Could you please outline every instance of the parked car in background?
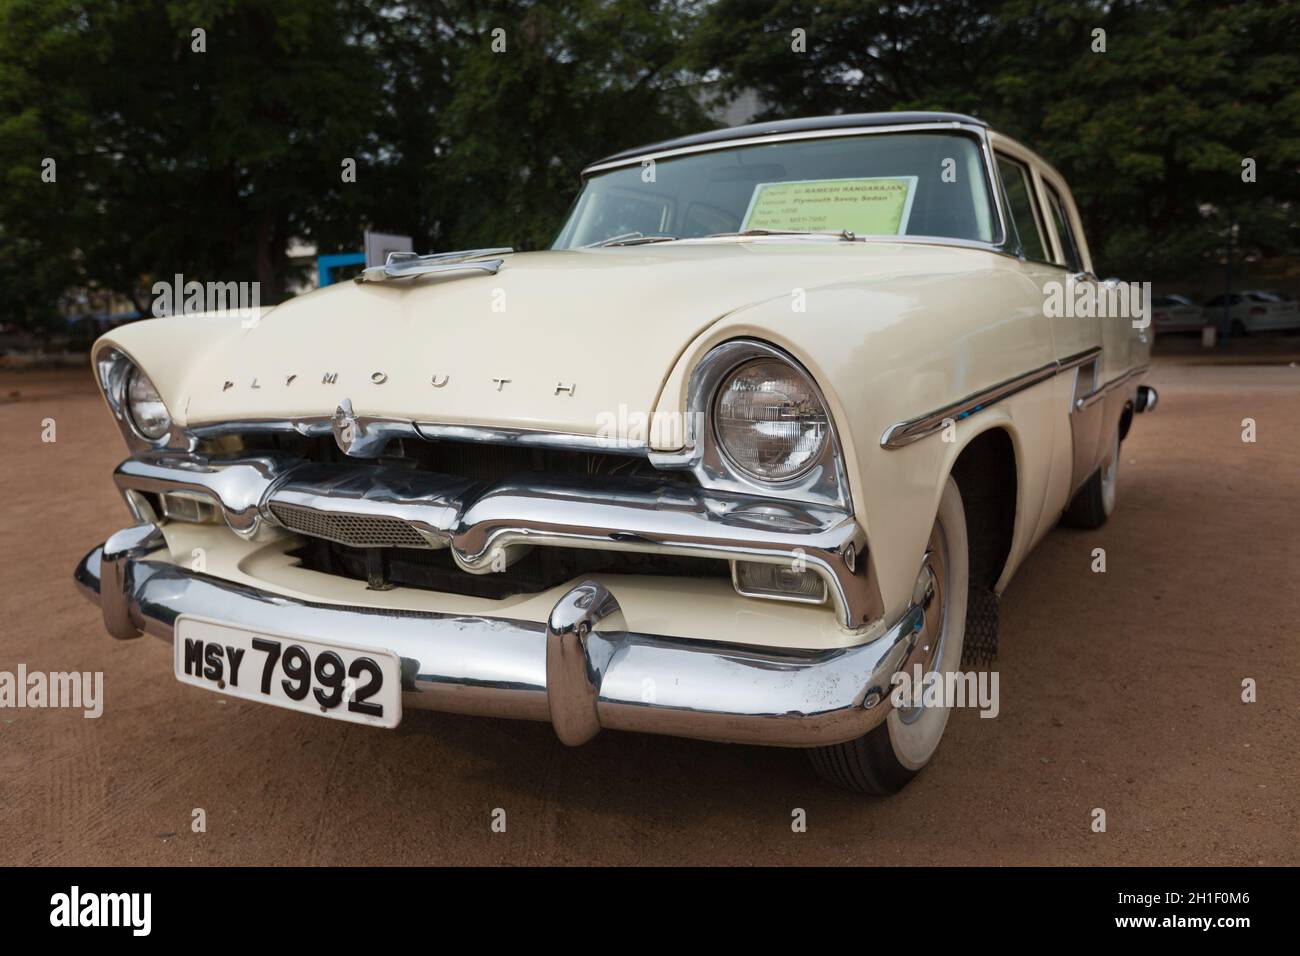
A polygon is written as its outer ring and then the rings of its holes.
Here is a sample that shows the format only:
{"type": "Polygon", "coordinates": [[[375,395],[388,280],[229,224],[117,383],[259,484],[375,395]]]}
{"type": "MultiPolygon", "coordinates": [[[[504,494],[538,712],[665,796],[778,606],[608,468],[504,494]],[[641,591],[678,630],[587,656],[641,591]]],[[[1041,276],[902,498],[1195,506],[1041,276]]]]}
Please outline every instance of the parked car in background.
{"type": "Polygon", "coordinates": [[[1204,314],[1205,323],[1222,326],[1225,301],[1228,307],[1231,329],[1234,334],[1247,334],[1300,328],[1300,306],[1295,299],[1276,291],[1256,290],[1247,290],[1242,292],[1216,296],[1205,303],[1204,314]]]}
{"type": "Polygon", "coordinates": [[[949,719],[949,705],[892,696],[898,675],[949,680],[967,663],[988,663],[997,642],[997,597],[1034,545],[1059,523],[1097,529],[1115,509],[1121,440],[1157,395],[1145,384],[1150,338],[1127,317],[1097,321],[1044,313],[1050,291],[1098,280],[1067,182],[1035,152],[966,115],[923,113],[824,116],[715,131],[618,153],[587,167],[581,193],[551,250],[391,255],[386,265],[267,310],[251,325],[237,316],[146,320],[107,333],[94,350],[96,376],[130,453],[114,474],[133,522],[83,559],[75,578],[117,639],[149,633],[175,644],[171,665],[156,668],[191,686],[331,718],[393,728],[409,708],[550,721],[564,744],[582,744],[603,728],[810,749],[818,772],[848,789],[896,791],[931,760],[949,719]]]}
{"type": "Polygon", "coordinates": [[[1153,299],[1151,304],[1153,328],[1156,333],[1199,331],[1207,322],[1204,310],[1187,297],[1179,294],[1171,294],[1153,299]]]}

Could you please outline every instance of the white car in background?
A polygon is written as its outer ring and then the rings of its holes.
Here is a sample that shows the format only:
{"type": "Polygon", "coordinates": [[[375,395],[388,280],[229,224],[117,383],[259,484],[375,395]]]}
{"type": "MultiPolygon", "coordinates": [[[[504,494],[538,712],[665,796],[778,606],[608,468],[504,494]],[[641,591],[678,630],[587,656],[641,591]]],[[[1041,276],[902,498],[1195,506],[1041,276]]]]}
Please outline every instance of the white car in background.
{"type": "Polygon", "coordinates": [[[1205,303],[1204,318],[1206,323],[1218,326],[1222,323],[1225,301],[1228,305],[1232,332],[1236,334],[1243,334],[1300,328],[1300,304],[1294,299],[1275,291],[1247,290],[1242,292],[1216,296],[1205,303]]]}
{"type": "Polygon", "coordinates": [[[1208,321],[1208,316],[1203,309],[1185,296],[1176,294],[1157,297],[1152,300],[1152,319],[1155,333],[1199,331],[1208,321]]]}

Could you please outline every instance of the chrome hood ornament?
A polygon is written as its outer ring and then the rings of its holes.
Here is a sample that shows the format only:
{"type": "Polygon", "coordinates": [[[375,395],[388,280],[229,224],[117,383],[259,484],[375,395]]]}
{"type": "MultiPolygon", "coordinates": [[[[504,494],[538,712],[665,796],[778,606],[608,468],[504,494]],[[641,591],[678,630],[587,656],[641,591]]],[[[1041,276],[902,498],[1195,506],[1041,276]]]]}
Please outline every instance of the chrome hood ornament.
{"type": "Polygon", "coordinates": [[[505,261],[499,258],[486,259],[482,257],[513,253],[513,249],[508,247],[478,249],[421,256],[410,252],[390,252],[384,265],[365,269],[355,280],[359,283],[379,281],[390,279],[451,272],[480,271],[495,275],[505,261]]]}
{"type": "Polygon", "coordinates": [[[349,399],[344,398],[337,407],[331,422],[333,434],[337,445],[344,454],[350,456],[354,455],[353,449],[357,443],[359,423],[349,399]]]}
{"type": "Polygon", "coordinates": [[[377,458],[383,454],[389,441],[396,438],[413,438],[418,436],[418,430],[413,422],[386,419],[366,418],[356,414],[350,399],[345,398],[339,404],[330,420],[331,428],[337,446],[346,456],[358,458],[377,458]]]}

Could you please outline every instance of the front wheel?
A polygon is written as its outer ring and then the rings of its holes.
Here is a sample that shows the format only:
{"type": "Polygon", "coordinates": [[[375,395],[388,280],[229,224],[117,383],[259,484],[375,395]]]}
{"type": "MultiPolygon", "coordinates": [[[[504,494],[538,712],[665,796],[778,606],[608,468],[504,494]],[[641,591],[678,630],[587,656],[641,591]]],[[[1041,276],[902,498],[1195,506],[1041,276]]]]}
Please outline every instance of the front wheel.
{"type": "MultiPolygon", "coordinates": [[[[947,479],[913,600],[925,608],[925,622],[915,650],[903,669],[911,675],[915,663],[921,665],[922,673],[955,671],[960,665],[964,640],[968,587],[969,553],[965,516],[960,492],[953,478],[947,479]]],[[[822,777],[844,788],[860,792],[883,795],[898,791],[930,761],[946,728],[950,708],[918,706],[892,709],[884,721],[862,737],[840,744],[815,748],[809,751],[814,768],[822,777]]]]}

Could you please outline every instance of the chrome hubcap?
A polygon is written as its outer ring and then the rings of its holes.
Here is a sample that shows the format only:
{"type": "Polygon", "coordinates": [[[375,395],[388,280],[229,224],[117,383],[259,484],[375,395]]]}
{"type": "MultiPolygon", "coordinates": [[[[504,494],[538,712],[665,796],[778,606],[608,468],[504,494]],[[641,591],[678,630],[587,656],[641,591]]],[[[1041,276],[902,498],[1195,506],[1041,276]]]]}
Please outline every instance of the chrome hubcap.
{"type": "MultiPolygon", "coordinates": [[[[947,542],[941,528],[937,523],[928,541],[926,554],[914,588],[912,603],[924,610],[924,621],[916,637],[915,643],[903,667],[909,678],[914,678],[918,664],[923,676],[934,671],[942,660],[942,652],[947,630],[947,542]]],[[[900,720],[909,724],[918,719],[925,709],[919,702],[914,706],[896,708],[900,720]]]]}
{"type": "Polygon", "coordinates": [[[1109,458],[1103,466],[1101,487],[1104,511],[1108,515],[1112,512],[1115,504],[1116,497],[1117,475],[1120,455],[1118,432],[1117,434],[1109,458]]]}

